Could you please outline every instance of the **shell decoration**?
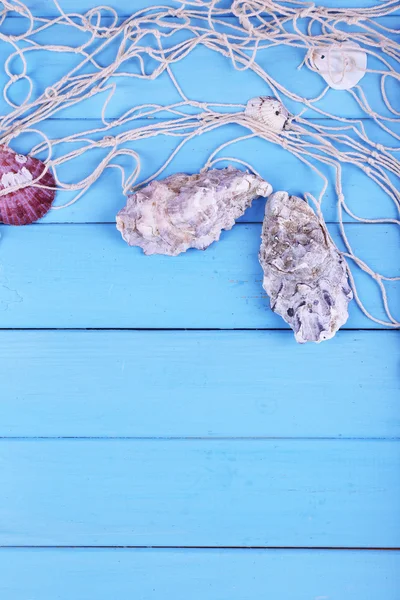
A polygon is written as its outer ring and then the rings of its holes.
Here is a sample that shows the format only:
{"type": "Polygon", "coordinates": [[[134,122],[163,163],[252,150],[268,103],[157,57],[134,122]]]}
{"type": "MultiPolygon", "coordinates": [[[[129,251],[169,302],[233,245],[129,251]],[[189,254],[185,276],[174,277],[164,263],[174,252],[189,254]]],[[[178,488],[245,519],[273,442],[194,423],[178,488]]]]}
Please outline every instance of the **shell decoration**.
{"type": "Polygon", "coordinates": [[[353,88],[362,79],[366,72],[367,66],[367,54],[357,42],[337,42],[327,47],[314,49],[311,53],[310,62],[330,87],[336,90],[347,90],[353,88]]]}
{"type": "Polygon", "coordinates": [[[0,145],[0,190],[6,190],[10,187],[10,192],[0,196],[0,222],[11,225],[24,225],[29,224],[43,217],[49,210],[56,194],[56,183],[53,176],[43,162],[30,156],[18,154],[6,145],[0,145]],[[32,185],[25,185],[32,181],[36,182],[32,185]]]}
{"type": "Polygon", "coordinates": [[[325,226],[318,218],[306,201],[285,192],[276,192],[267,201],[261,239],[259,259],[264,272],[263,286],[270,298],[271,309],[282,317],[294,331],[296,341],[300,343],[311,341],[318,342],[332,338],[340,327],[348,320],[348,304],[353,296],[348,280],[346,263],[330,239],[325,226]]]}
{"type": "Polygon", "coordinates": [[[290,128],[292,117],[286,108],[277,98],[270,96],[260,96],[250,99],[247,103],[245,110],[245,116],[249,119],[255,120],[265,124],[270,129],[275,132],[281,132],[290,128]]]}
{"type": "Polygon", "coordinates": [[[224,169],[212,169],[203,173],[191,175],[179,173],[162,180],[155,180],[128,198],[127,205],[117,214],[117,228],[128,245],[141,247],[146,255],[161,254],[176,256],[190,248],[205,249],[213,242],[219,239],[221,232],[232,228],[236,219],[240,217],[251,204],[254,198],[259,196],[268,197],[272,190],[271,185],[257,176],[228,166],[224,169]]]}

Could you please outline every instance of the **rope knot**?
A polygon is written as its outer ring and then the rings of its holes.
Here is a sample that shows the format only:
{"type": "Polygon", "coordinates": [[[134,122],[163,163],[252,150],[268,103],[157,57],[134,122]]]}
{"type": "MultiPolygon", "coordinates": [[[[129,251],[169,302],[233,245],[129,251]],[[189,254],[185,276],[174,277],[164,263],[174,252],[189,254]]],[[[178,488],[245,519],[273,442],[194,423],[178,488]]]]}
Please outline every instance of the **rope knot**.
{"type": "Polygon", "coordinates": [[[350,25],[358,25],[360,20],[360,17],[358,16],[354,16],[347,19],[347,23],[350,25]]]}
{"type": "Polygon", "coordinates": [[[366,174],[369,175],[371,174],[371,169],[369,167],[365,166],[363,168],[366,174]]]}
{"type": "Polygon", "coordinates": [[[54,88],[50,87],[49,87],[47,88],[46,88],[44,93],[47,99],[53,99],[57,97],[57,92],[54,88]]]}
{"type": "MultiPolygon", "coordinates": [[[[206,118],[209,117],[209,114],[205,113],[199,113],[194,117],[198,120],[201,121],[206,118]]],[[[201,135],[203,132],[201,128],[195,132],[195,135],[201,135]]]]}
{"type": "Polygon", "coordinates": [[[311,14],[315,9],[315,5],[313,2],[311,5],[306,8],[299,11],[298,16],[301,18],[305,18],[310,16],[310,12],[311,14]]]}
{"type": "Polygon", "coordinates": [[[338,195],[338,199],[340,203],[343,203],[345,198],[343,193],[339,193],[338,195]]]}
{"type": "MultiPolygon", "coordinates": [[[[15,138],[19,136],[21,134],[22,130],[21,126],[19,125],[13,129],[10,135],[10,140],[15,138]]],[[[7,144],[9,143],[8,141],[7,144]]]]}
{"type": "Polygon", "coordinates": [[[226,33],[223,33],[221,36],[222,39],[227,47],[230,48],[230,44],[228,36],[226,33]]]}
{"type": "Polygon", "coordinates": [[[140,29],[138,23],[134,22],[136,23],[127,23],[124,28],[124,34],[127,38],[128,37],[131,35],[132,35],[134,29],[138,30],[140,29]]]}
{"type": "Polygon", "coordinates": [[[195,117],[200,120],[204,118],[205,117],[209,116],[209,113],[206,112],[208,107],[207,103],[195,102],[193,102],[192,105],[197,108],[205,112],[203,112],[196,114],[195,117]]]}
{"type": "Polygon", "coordinates": [[[373,152],[371,157],[370,155],[367,159],[367,163],[371,165],[375,164],[374,163],[373,153],[374,154],[373,152]]]}
{"type": "Polygon", "coordinates": [[[253,32],[254,30],[254,28],[249,19],[246,15],[240,15],[239,17],[239,21],[240,23],[243,27],[245,29],[248,31],[253,32]]]}
{"type": "Polygon", "coordinates": [[[108,135],[106,136],[104,136],[102,140],[102,144],[104,147],[113,146],[116,144],[116,140],[114,136],[108,135]]]}
{"type": "Polygon", "coordinates": [[[179,9],[172,9],[170,12],[171,17],[184,18],[185,14],[182,8],[177,8],[179,9]]]}
{"type": "Polygon", "coordinates": [[[378,143],[377,145],[376,143],[376,147],[378,151],[383,152],[384,152],[385,149],[383,145],[378,143]]]}

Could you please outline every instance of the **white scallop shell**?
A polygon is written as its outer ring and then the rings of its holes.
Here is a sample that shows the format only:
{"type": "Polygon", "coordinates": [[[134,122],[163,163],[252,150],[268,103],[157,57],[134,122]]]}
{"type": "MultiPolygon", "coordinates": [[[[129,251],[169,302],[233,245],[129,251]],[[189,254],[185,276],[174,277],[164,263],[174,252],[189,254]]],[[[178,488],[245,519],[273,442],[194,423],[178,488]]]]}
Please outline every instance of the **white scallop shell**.
{"type": "Polygon", "coordinates": [[[346,263],[328,236],[325,226],[318,218],[306,201],[285,192],[276,192],[267,200],[259,259],[264,272],[263,286],[270,298],[271,309],[283,317],[293,330],[297,342],[302,343],[309,341],[318,342],[332,338],[338,329],[348,320],[348,304],[353,296],[348,280],[346,263]]]}
{"type": "Polygon", "coordinates": [[[277,98],[269,96],[261,96],[250,99],[247,103],[245,111],[245,115],[246,117],[266,124],[272,131],[279,132],[289,128],[291,119],[291,115],[286,108],[277,98]]]}
{"type": "Polygon", "coordinates": [[[311,52],[311,63],[331,88],[338,90],[345,90],[350,89],[356,85],[362,78],[365,74],[367,66],[367,53],[355,42],[348,42],[341,43],[337,42],[328,47],[317,48],[311,52]]]}
{"type": "Polygon", "coordinates": [[[198,174],[190,175],[179,173],[159,181],[155,180],[139,191],[128,197],[127,206],[116,215],[117,227],[125,241],[130,245],[141,247],[145,254],[163,254],[175,256],[191,248],[205,249],[213,242],[219,239],[222,230],[231,229],[236,221],[251,204],[254,198],[260,196],[267,197],[272,191],[271,185],[258,176],[229,167],[225,169],[214,169],[198,174]]]}

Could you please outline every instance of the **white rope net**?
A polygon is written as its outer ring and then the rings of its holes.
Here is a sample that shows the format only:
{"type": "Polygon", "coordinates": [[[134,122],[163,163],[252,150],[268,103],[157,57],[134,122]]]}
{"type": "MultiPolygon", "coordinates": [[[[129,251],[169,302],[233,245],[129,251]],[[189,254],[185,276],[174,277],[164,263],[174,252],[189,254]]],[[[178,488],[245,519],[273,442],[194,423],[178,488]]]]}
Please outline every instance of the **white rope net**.
{"type": "MultiPolygon", "coordinates": [[[[65,13],[57,0],[53,0],[59,15],[51,18],[37,17],[19,0],[3,0],[0,15],[0,40],[11,47],[4,66],[7,79],[2,96],[9,108],[0,119],[1,144],[12,145],[14,139],[25,133],[40,135],[41,141],[32,146],[30,154],[39,157],[54,174],[58,191],[75,192],[74,198],[52,207],[57,211],[76,202],[100,177],[106,168],[118,169],[121,175],[123,193],[127,194],[162,174],[186,145],[197,137],[234,125],[237,134],[214,149],[201,168],[208,169],[221,162],[238,163],[257,173],[254,167],[237,151],[245,141],[258,139],[279,146],[299,160],[321,179],[320,192],[315,195],[304,189],[302,194],[314,207],[323,221],[325,212],[324,201],[329,185],[335,185],[336,215],[356,302],[368,318],[383,326],[400,327],[400,322],[391,312],[388,292],[400,278],[398,272],[391,275],[359,257],[349,239],[348,224],[354,222],[369,224],[364,235],[372,237],[371,226],[400,225],[399,160],[400,120],[400,32],[391,26],[394,20],[386,18],[399,12],[400,2],[391,0],[370,8],[330,8],[289,0],[235,0],[226,7],[217,2],[178,2],[178,7],[152,6],[123,19],[111,7],[99,6],[84,14],[65,13]],[[226,103],[190,98],[185,91],[185,82],[176,76],[179,64],[200,49],[224,57],[236,71],[250,73],[261,84],[264,94],[277,97],[293,114],[290,129],[279,132],[245,115],[245,103],[226,103]],[[167,75],[175,90],[176,102],[135,103],[135,86],[129,96],[129,107],[116,116],[108,116],[122,81],[154,81],[167,75]],[[44,133],[41,126],[58,114],[94,97],[98,98],[100,126],[58,138],[44,133]],[[339,91],[347,105],[353,106],[353,116],[344,115],[342,105],[317,72],[315,53],[326,58],[327,74],[341,84],[351,66],[351,50],[361,49],[368,55],[365,76],[353,87],[339,91]],[[141,158],[131,143],[159,137],[177,138],[177,144],[164,163],[141,182],[141,158]],[[345,190],[344,172],[349,166],[361,172],[388,200],[376,207],[373,193],[362,202],[364,215],[352,210],[352,194],[345,190]],[[296,49],[303,59],[293,70],[293,84],[289,90],[280,80],[278,67],[272,68],[278,52],[285,48],[296,49]],[[373,281],[382,297],[382,312],[372,315],[356,290],[359,269],[373,281]],[[61,174],[65,166],[93,151],[102,151],[92,171],[76,181],[64,180],[61,174]],[[54,80],[43,88],[35,70],[29,70],[29,59],[38,52],[43,60],[61,53],[54,80]],[[316,82],[314,95],[305,95],[301,80],[311,80],[316,82]],[[343,54],[339,73],[333,68],[334,50],[343,54]],[[15,30],[16,16],[20,33],[8,33],[15,30]]],[[[275,184],[266,163],[259,174],[275,184]]],[[[0,197],[11,189],[0,191],[0,197]]]]}

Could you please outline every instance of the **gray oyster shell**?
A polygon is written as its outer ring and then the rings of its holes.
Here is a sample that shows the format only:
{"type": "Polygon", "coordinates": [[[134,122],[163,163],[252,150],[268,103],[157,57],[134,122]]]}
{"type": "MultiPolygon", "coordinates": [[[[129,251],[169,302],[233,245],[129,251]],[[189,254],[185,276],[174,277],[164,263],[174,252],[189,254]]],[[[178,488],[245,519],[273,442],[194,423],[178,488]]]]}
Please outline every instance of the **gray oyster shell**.
{"type": "Polygon", "coordinates": [[[268,197],[272,190],[271,185],[257,176],[228,166],[224,169],[214,169],[198,174],[190,175],[178,173],[159,181],[155,180],[139,191],[128,197],[127,205],[118,214],[116,220],[117,228],[128,245],[141,247],[146,255],[161,254],[176,256],[190,248],[205,249],[213,242],[219,239],[222,230],[231,229],[236,221],[252,203],[253,199],[259,196],[268,197]]]}
{"type": "Polygon", "coordinates": [[[348,320],[348,304],[353,296],[348,280],[346,263],[328,236],[325,226],[318,218],[306,201],[285,192],[275,192],[267,201],[261,239],[259,259],[264,272],[263,286],[270,298],[271,309],[283,317],[293,330],[297,342],[302,343],[310,341],[319,342],[333,337],[338,329],[348,320]]]}

